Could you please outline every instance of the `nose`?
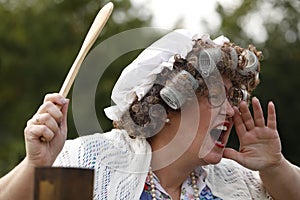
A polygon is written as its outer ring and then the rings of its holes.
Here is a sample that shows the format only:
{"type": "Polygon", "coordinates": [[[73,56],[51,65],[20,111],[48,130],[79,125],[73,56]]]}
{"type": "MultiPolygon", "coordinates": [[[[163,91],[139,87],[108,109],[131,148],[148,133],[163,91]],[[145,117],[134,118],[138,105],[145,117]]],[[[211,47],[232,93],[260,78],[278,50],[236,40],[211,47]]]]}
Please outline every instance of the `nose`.
{"type": "Polygon", "coordinates": [[[224,113],[227,117],[233,117],[235,112],[234,111],[233,107],[230,103],[227,98],[226,98],[224,103],[222,107],[222,109],[224,113]]]}

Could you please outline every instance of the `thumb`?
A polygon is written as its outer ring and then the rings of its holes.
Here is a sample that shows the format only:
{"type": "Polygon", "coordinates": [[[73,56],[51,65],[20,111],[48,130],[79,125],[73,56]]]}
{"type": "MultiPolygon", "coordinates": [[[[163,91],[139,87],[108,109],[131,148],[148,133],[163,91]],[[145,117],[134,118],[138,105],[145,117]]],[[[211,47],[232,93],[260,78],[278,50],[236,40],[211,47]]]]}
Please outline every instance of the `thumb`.
{"type": "Polygon", "coordinates": [[[66,135],[67,129],[67,114],[69,103],[69,99],[66,99],[66,102],[63,106],[61,110],[63,115],[61,123],[61,129],[66,135]]]}
{"type": "Polygon", "coordinates": [[[226,158],[233,160],[241,164],[242,162],[243,164],[243,159],[244,159],[240,152],[237,151],[231,148],[225,148],[224,150],[223,157],[226,158]]]}

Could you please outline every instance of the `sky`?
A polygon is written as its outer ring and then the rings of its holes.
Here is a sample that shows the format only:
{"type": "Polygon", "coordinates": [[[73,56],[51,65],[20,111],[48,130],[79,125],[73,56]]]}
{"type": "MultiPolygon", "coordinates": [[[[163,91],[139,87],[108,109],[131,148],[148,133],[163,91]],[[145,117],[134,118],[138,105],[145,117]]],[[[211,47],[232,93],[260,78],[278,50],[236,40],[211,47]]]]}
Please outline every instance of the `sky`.
{"type": "MultiPolygon", "coordinates": [[[[183,19],[181,28],[185,28],[194,33],[202,34],[214,32],[221,26],[221,17],[216,11],[217,2],[218,4],[219,2],[227,13],[233,13],[236,9],[240,7],[244,0],[131,0],[134,5],[138,5],[142,4],[149,9],[150,14],[153,16],[152,26],[156,26],[160,28],[173,29],[176,22],[181,18],[183,19]],[[201,20],[205,20],[209,26],[208,31],[205,26],[201,25],[201,20]]],[[[250,13],[238,22],[243,24],[243,30],[249,38],[253,39],[257,43],[264,43],[268,38],[268,34],[264,26],[265,20],[277,24],[281,22],[284,17],[284,11],[273,7],[272,3],[266,1],[258,2],[260,9],[250,13]],[[264,11],[268,10],[268,12],[264,11]]],[[[142,16],[146,11],[140,11],[142,16]]],[[[292,37],[293,41],[294,41],[296,37],[292,37]]],[[[286,38],[290,39],[291,37],[286,38]]]]}
{"type": "Polygon", "coordinates": [[[169,29],[173,28],[176,21],[182,18],[183,20],[183,26],[193,32],[202,34],[206,31],[203,26],[201,26],[200,20],[204,19],[208,21],[210,26],[210,29],[214,30],[218,28],[220,24],[220,17],[215,10],[216,2],[218,2],[225,6],[228,9],[233,9],[241,4],[241,0],[234,0],[236,1],[228,0],[131,0],[135,5],[144,4],[144,6],[148,8],[153,16],[153,26],[157,26],[163,28],[169,29]]]}

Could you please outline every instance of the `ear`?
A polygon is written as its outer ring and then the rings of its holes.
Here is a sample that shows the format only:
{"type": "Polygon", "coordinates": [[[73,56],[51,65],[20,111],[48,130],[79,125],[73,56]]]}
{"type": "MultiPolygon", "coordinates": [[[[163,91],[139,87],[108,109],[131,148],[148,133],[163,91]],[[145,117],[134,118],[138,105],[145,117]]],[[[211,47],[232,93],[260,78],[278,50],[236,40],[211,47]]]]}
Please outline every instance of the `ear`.
{"type": "Polygon", "coordinates": [[[167,109],[167,113],[166,124],[171,124],[172,122],[176,122],[178,118],[180,121],[181,112],[179,108],[179,110],[167,109]]]}

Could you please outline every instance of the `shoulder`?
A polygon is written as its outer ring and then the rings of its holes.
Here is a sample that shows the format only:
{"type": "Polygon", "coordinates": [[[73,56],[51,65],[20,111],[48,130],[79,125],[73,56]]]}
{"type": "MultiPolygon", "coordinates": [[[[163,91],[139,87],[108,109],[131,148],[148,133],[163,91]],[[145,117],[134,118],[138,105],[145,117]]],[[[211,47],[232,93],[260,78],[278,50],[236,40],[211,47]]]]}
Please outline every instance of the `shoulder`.
{"type": "Polygon", "coordinates": [[[126,131],[117,129],[112,129],[111,131],[104,133],[93,133],[95,134],[79,137],[73,140],[67,140],[65,144],[65,148],[81,148],[87,151],[91,149],[99,151],[104,151],[113,149],[117,149],[121,151],[133,151],[136,153],[140,153],[147,152],[149,147],[149,145],[145,138],[130,138],[126,131]]]}
{"type": "Polygon", "coordinates": [[[127,163],[126,167],[129,162],[135,159],[145,159],[145,156],[148,160],[151,152],[151,148],[146,139],[142,138],[136,138],[134,139],[130,138],[125,130],[114,129],[105,133],[96,133],[91,135],[83,136],[77,138],[72,140],[67,140],[65,144],[63,149],[59,155],[54,165],[65,166],[81,167],[88,168],[94,168],[96,163],[100,163],[105,164],[110,163],[111,166],[118,162],[122,162],[127,163]],[[142,155],[144,156],[137,156],[142,155]]]}

